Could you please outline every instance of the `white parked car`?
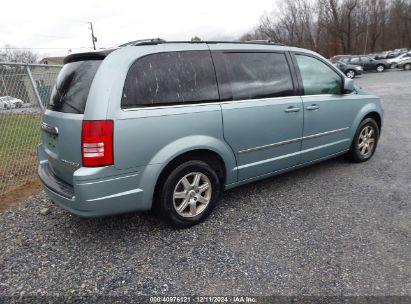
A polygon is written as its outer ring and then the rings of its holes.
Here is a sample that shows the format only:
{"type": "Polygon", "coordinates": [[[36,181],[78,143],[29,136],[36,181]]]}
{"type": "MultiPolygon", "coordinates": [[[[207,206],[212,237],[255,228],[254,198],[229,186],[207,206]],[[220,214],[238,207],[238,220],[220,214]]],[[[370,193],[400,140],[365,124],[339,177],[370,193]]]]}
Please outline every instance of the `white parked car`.
{"type": "Polygon", "coordinates": [[[0,97],[0,109],[4,109],[21,108],[23,105],[23,101],[17,98],[9,96],[2,96],[4,97],[0,97]]]}
{"type": "Polygon", "coordinates": [[[411,58],[411,52],[407,52],[409,53],[404,53],[394,58],[386,60],[388,64],[389,64],[391,68],[395,68],[398,64],[400,61],[405,60],[411,58]]]}

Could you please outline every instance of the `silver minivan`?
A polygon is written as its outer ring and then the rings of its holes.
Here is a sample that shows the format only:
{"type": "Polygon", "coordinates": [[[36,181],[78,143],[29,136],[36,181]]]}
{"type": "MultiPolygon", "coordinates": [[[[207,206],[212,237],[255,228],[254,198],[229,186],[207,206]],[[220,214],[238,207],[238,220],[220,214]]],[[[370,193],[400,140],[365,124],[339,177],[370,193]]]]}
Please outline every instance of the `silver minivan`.
{"type": "Polygon", "coordinates": [[[134,43],[115,49],[69,55],[59,75],[42,122],[42,144],[38,145],[39,176],[50,199],[57,205],[74,214],[89,217],[152,209],[174,226],[188,227],[204,220],[215,206],[221,191],[304,166],[342,154],[348,154],[355,163],[369,160],[374,154],[382,127],[383,113],[379,98],[354,87],[352,80],[347,78],[326,59],[308,50],[261,42],[240,43],[228,42],[166,42],[161,39],[134,43]]]}

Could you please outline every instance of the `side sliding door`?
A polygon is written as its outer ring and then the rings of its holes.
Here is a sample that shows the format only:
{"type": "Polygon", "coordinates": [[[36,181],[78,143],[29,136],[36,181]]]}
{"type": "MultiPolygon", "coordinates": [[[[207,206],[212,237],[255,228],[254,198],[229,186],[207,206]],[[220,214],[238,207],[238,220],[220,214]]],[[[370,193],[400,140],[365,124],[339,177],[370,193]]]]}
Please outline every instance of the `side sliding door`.
{"type": "Polygon", "coordinates": [[[223,118],[224,137],[236,155],[239,181],[250,179],[294,166],[300,163],[301,140],[303,129],[303,111],[301,98],[295,94],[295,76],[290,68],[291,59],[287,53],[256,50],[236,50],[212,51],[212,54],[217,73],[223,118]]]}

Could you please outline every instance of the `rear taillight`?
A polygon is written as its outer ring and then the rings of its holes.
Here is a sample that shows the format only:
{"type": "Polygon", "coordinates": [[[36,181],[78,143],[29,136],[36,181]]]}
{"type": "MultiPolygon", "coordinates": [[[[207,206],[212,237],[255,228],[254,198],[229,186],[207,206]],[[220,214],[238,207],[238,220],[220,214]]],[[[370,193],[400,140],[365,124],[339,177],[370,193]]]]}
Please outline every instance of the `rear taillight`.
{"type": "Polygon", "coordinates": [[[113,126],[114,124],[112,120],[105,120],[99,121],[95,121],[83,121],[82,128],[82,141],[81,145],[82,155],[82,164],[86,167],[96,167],[114,165],[113,148],[113,126]]]}

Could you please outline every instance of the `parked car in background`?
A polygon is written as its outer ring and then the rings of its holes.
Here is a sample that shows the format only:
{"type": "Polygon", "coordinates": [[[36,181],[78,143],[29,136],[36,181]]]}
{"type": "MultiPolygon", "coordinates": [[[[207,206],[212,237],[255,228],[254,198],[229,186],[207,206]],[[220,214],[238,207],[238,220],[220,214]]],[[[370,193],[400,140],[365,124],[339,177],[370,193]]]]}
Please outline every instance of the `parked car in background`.
{"type": "Polygon", "coordinates": [[[48,196],[59,206],[77,215],[91,217],[141,210],[153,209],[171,224],[180,227],[188,227],[203,221],[215,207],[221,191],[275,175],[343,154],[348,153],[354,162],[363,162],[371,159],[376,149],[383,120],[383,110],[379,98],[355,87],[354,83],[323,57],[309,50],[266,43],[198,42],[167,42],[155,40],[109,50],[68,55],[60,73],[42,122],[42,144],[38,145],[39,175],[48,196]]]}
{"type": "Polygon", "coordinates": [[[404,48],[399,48],[401,49],[396,49],[392,51],[389,51],[386,57],[386,59],[391,59],[397,57],[402,54],[408,52],[408,49],[404,48]]]}
{"type": "Polygon", "coordinates": [[[352,55],[337,55],[335,56],[334,56],[329,59],[333,64],[346,58],[348,58],[352,55]]]}
{"type": "Polygon", "coordinates": [[[387,62],[390,66],[390,68],[395,68],[397,66],[400,61],[407,60],[405,59],[411,58],[411,52],[407,53],[403,53],[400,55],[394,58],[390,59],[387,60],[387,62]]]}
{"type": "Polygon", "coordinates": [[[366,71],[371,71],[384,72],[388,67],[388,65],[386,61],[382,60],[377,60],[365,55],[362,55],[358,56],[351,56],[342,60],[343,62],[348,63],[354,65],[358,65],[362,66],[363,70],[366,71]]]}
{"type": "Polygon", "coordinates": [[[389,51],[384,51],[386,52],[382,52],[377,54],[376,55],[373,59],[380,60],[382,60],[386,59],[387,55],[388,55],[389,51]]]}
{"type": "Polygon", "coordinates": [[[360,75],[363,73],[363,69],[362,67],[358,65],[354,65],[340,61],[338,61],[333,65],[335,66],[344,73],[347,77],[352,79],[359,75],[360,75]]]}
{"type": "Polygon", "coordinates": [[[23,101],[17,98],[9,96],[2,96],[4,97],[0,97],[0,109],[4,109],[21,108],[23,105],[23,101]]]}
{"type": "Polygon", "coordinates": [[[397,67],[397,68],[407,70],[411,70],[411,58],[408,58],[404,59],[398,62],[397,67]]]}
{"type": "Polygon", "coordinates": [[[392,59],[400,55],[402,53],[394,51],[389,51],[391,52],[388,52],[384,59],[392,59]]]}
{"type": "Polygon", "coordinates": [[[410,51],[406,48],[398,48],[400,49],[395,49],[394,52],[397,52],[401,54],[403,53],[407,53],[410,51]]]}

